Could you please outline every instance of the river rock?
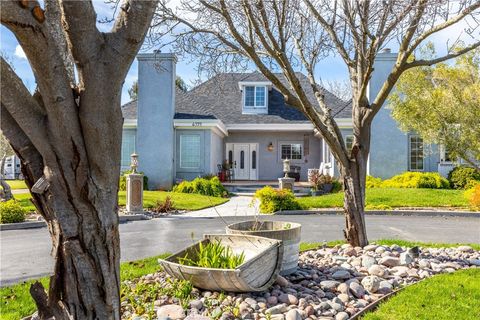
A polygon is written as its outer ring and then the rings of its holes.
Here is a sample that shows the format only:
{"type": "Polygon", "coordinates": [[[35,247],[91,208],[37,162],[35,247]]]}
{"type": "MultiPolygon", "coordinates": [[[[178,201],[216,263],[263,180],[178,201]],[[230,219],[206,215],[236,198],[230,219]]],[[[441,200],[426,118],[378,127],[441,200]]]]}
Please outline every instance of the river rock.
{"type": "Polygon", "coordinates": [[[366,268],[370,268],[372,265],[376,264],[376,260],[375,258],[370,256],[365,255],[363,256],[362,257],[362,266],[366,268]]]}
{"type": "Polygon", "coordinates": [[[337,286],[336,290],[341,293],[347,294],[349,289],[349,285],[346,283],[341,283],[337,286]]]}
{"type": "Polygon", "coordinates": [[[385,267],[380,265],[373,265],[368,269],[368,273],[371,275],[377,276],[380,277],[384,277],[386,273],[385,267]]]}
{"type": "Polygon", "coordinates": [[[287,311],[287,307],[283,304],[279,304],[281,305],[277,305],[270,308],[265,311],[265,314],[269,314],[273,315],[277,314],[281,314],[287,311]]]}
{"type": "Polygon", "coordinates": [[[413,262],[413,258],[408,252],[404,252],[400,254],[400,264],[403,265],[408,265],[413,262]]]}
{"type": "Polygon", "coordinates": [[[362,285],[361,285],[356,282],[351,282],[349,286],[349,288],[353,295],[358,298],[362,298],[365,294],[365,290],[362,285]]]}
{"type": "Polygon", "coordinates": [[[325,280],[327,281],[322,281],[321,280],[320,285],[323,290],[331,290],[329,291],[335,290],[340,283],[341,282],[329,280],[325,280]]]}
{"type": "Polygon", "coordinates": [[[335,320],[347,320],[349,317],[348,313],[344,312],[340,312],[335,316],[335,320]]]}
{"type": "Polygon", "coordinates": [[[390,256],[386,256],[382,258],[381,258],[379,262],[379,264],[384,265],[388,267],[394,267],[400,265],[400,259],[395,257],[390,256]]]}
{"type": "Polygon", "coordinates": [[[271,296],[267,298],[267,304],[270,305],[276,305],[278,302],[278,298],[275,296],[271,296]]]}
{"type": "Polygon", "coordinates": [[[197,299],[198,300],[194,300],[190,301],[190,308],[194,308],[198,310],[201,310],[203,307],[203,303],[202,301],[197,299]]]}
{"type": "Polygon", "coordinates": [[[296,305],[298,302],[298,300],[294,295],[290,294],[283,294],[278,297],[279,302],[284,303],[291,305],[296,305]]]}
{"type": "Polygon", "coordinates": [[[285,320],[302,320],[302,317],[300,313],[297,309],[292,309],[288,311],[285,316],[285,320]]]}
{"type": "Polygon", "coordinates": [[[473,248],[470,246],[459,246],[458,248],[457,246],[457,250],[463,252],[473,252],[473,248]]]}
{"type": "Polygon", "coordinates": [[[379,287],[376,293],[384,294],[388,294],[388,293],[392,292],[393,288],[392,284],[390,282],[386,281],[381,281],[379,285],[379,287]]]}
{"type": "Polygon", "coordinates": [[[375,276],[368,276],[364,278],[361,283],[364,288],[365,289],[369,292],[371,293],[375,293],[378,290],[381,280],[379,277],[375,276]]]}
{"type": "Polygon", "coordinates": [[[162,318],[170,318],[174,320],[179,319],[184,319],[186,315],[185,316],[185,312],[181,306],[173,304],[169,304],[171,305],[165,305],[160,307],[157,311],[157,318],[161,319],[162,318]]]}
{"type": "Polygon", "coordinates": [[[339,270],[332,274],[332,277],[336,280],[345,280],[351,278],[351,273],[345,270],[339,270]]]}

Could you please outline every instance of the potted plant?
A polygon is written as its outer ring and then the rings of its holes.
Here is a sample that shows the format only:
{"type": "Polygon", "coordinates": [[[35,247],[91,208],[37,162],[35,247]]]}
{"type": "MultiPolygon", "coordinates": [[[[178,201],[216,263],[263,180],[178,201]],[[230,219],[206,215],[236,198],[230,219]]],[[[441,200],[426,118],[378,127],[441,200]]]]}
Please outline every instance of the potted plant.
{"type": "Polygon", "coordinates": [[[318,196],[322,194],[323,194],[323,190],[321,188],[321,183],[320,181],[322,176],[323,176],[320,172],[320,170],[316,169],[318,170],[313,170],[310,172],[309,173],[309,181],[312,185],[310,191],[311,195],[314,196],[318,196]]]}
{"type": "Polygon", "coordinates": [[[330,175],[326,174],[328,175],[321,175],[320,180],[319,178],[320,186],[320,187],[324,194],[325,193],[329,193],[332,191],[333,187],[333,179],[330,175]]]}
{"type": "Polygon", "coordinates": [[[252,236],[256,236],[278,240],[282,240],[283,252],[283,256],[280,271],[280,275],[287,275],[295,272],[298,266],[299,247],[301,236],[301,224],[291,222],[275,221],[261,221],[257,219],[231,224],[226,227],[226,234],[239,234],[252,236]]]}

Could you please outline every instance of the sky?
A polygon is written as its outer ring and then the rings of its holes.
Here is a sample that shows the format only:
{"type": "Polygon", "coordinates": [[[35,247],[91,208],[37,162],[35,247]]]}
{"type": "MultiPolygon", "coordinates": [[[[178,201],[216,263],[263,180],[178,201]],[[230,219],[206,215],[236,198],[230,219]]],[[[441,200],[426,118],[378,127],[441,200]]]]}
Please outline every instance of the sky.
{"type": "MultiPolygon", "coordinates": [[[[8,57],[13,67],[28,89],[33,92],[35,88],[35,80],[27,59],[23,51],[15,37],[9,30],[2,25],[0,28],[0,50],[8,57]]],[[[337,56],[331,55],[319,63],[316,69],[317,73],[316,78],[324,82],[333,81],[342,81],[347,80],[347,70],[341,58],[337,56]]],[[[465,24],[458,24],[432,36],[430,40],[434,43],[439,54],[445,52],[447,42],[453,43],[462,32],[465,24]]],[[[188,85],[192,86],[198,79],[195,62],[188,63],[185,59],[180,59],[177,64],[177,75],[183,78],[188,85]]],[[[122,92],[122,104],[129,101],[128,89],[130,88],[138,76],[138,67],[136,59],[131,66],[126,78],[122,92]]],[[[93,1],[99,20],[103,17],[111,16],[112,10],[110,5],[104,3],[103,0],[95,0],[93,1]]],[[[100,31],[106,32],[110,29],[111,25],[98,23],[97,25],[100,31]]],[[[470,37],[465,37],[466,42],[472,41],[470,37]]],[[[396,44],[389,46],[395,51],[396,44]]],[[[147,52],[145,49],[140,51],[147,52]]]]}

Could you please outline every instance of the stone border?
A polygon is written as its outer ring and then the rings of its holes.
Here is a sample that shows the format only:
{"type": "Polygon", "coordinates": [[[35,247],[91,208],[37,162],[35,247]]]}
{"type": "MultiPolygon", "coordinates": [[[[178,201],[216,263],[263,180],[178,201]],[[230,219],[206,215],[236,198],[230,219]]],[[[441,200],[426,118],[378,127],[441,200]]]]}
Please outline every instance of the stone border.
{"type": "MultiPolygon", "coordinates": [[[[29,229],[46,227],[46,225],[45,221],[29,221],[25,222],[15,223],[4,224],[0,224],[0,231],[14,230],[29,229]]],[[[131,221],[147,220],[151,219],[147,216],[143,214],[139,214],[135,215],[125,215],[119,216],[119,223],[125,223],[131,221]]]]}
{"type": "MultiPolygon", "coordinates": [[[[480,211],[453,211],[419,210],[365,210],[366,215],[379,215],[402,216],[421,216],[436,217],[440,216],[455,217],[469,217],[480,218],[480,211]]],[[[277,215],[310,215],[315,214],[338,215],[343,215],[343,209],[315,209],[311,210],[296,210],[278,211],[272,214],[277,215]]]]}

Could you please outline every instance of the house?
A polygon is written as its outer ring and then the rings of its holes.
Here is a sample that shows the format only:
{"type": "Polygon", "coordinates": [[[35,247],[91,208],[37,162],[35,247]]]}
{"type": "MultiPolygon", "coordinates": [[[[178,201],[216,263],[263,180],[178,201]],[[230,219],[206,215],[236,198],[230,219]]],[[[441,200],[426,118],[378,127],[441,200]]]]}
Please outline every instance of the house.
{"type": "MultiPolygon", "coordinates": [[[[149,177],[149,189],[170,189],[176,180],[189,179],[208,174],[217,174],[219,165],[226,161],[233,166],[236,180],[274,180],[283,175],[283,159],[290,159],[292,165],[298,167],[301,180],[307,180],[308,169],[319,168],[332,176],[338,172],[334,158],[322,137],[302,113],[285,103],[283,96],[261,73],[231,73],[219,74],[187,92],[176,89],[175,55],[167,53],[149,53],[138,55],[138,99],[122,106],[124,121],[122,148],[122,170],[128,169],[131,154],[135,152],[139,154],[140,169],[149,177]]],[[[431,146],[428,153],[421,138],[416,135],[403,133],[392,118],[388,108],[382,108],[372,124],[371,153],[368,164],[368,174],[384,178],[409,170],[416,171],[437,171],[449,160],[441,157],[437,146],[431,146]]],[[[352,141],[351,103],[338,98],[319,86],[348,146],[352,141]]],[[[397,56],[387,50],[379,55],[375,63],[375,69],[369,88],[369,96],[373,97],[380,88],[397,56]]],[[[316,101],[307,77],[298,72],[299,78],[310,100],[316,101]]]]}

